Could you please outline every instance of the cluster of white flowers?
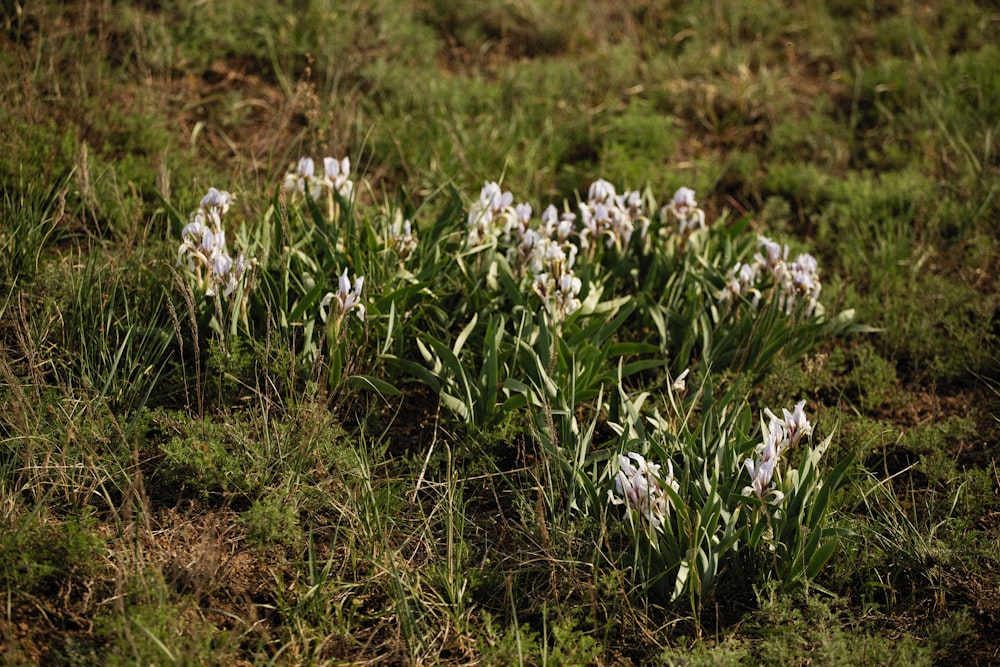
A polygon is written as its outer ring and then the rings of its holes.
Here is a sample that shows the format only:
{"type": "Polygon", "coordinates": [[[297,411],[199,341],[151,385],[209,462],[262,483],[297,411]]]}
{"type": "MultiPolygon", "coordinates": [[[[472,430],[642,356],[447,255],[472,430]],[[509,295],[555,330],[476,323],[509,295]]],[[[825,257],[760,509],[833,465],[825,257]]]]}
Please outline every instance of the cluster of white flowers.
{"type": "Polygon", "coordinates": [[[351,197],[354,185],[350,177],[350,161],[347,156],[339,160],[331,157],[323,158],[323,175],[316,175],[315,162],[311,157],[302,157],[294,168],[286,174],[283,184],[283,190],[301,194],[308,192],[312,199],[317,200],[321,197],[324,191],[331,193],[335,191],[345,200],[351,197]]]}
{"type": "MultiPolygon", "coordinates": [[[[524,217],[523,205],[513,206],[513,194],[508,191],[503,191],[497,182],[487,182],[482,188],[478,199],[470,207],[468,218],[469,233],[468,244],[472,247],[490,243],[495,244],[498,239],[509,241],[511,231],[515,228],[519,216],[524,217]]],[[[527,215],[530,219],[530,206],[528,206],[527,215]]]]}
{"type": "Polygon", "coordinates": [[[788,263],[788,247],[761,235],[758,240],[759,251],[749,264],[738,263],[734,266],[726,283],[719,296],[719,301],[734,304],[743,296],[749,296],[755,308],[761,299],[760,283],[767,274],[771,276],[786,314],[791,314],[799,304],[804,304],[803,310],[807,317],[812,315],[818,304],[818,298],[822,287],[819,277],[818,265],[814,257],[807,253],[800,254],[794,262],[788,263]]]}
{"type": "Polygon", "coordinates": [[[532,220],[532,206],[526,203],[515,203],[512,193],[503,190],[496,182],[486,182],[478,198],[469,208],[468,225],[470,229],[468,241],[472,247],[489,242],[512,243],[516,239],[522,259],[530,254],[540,237],[553,240],[565,247],[571,236],[576,235],[581,249],[589,248],[598,239],[603,239],[606,246],[621,251],[627,248],[636,229],[643,238],[648,230],[649,222],[643,211],[641,194],[637,191],[628,191],[617,195],[614,185],[602,178],[591,183],[587,200],[578,204],[578,214],[570,211],[560,212],[551,204],[543,213],[539,224],[532,220]]]}
{"type": "Polygon", "coordinates": [[[222,217],[228,210],[233,200],[231,193],[211,187],[203,198],[191,221],[182,230],[182,240],[178,250],[177,264],[185,266],[196,277],[199,287],[209,296],[215,296],[219,287],[223,289],[224,296],[228,297],[236,291],[253,264],[253,260],[247,261],[241,253],[234,260],[227,251],[225,233],[222,223],[222,217]]]}
{"type": "Polygon", "coordinates": [[[516,208],[518,215],[513,230],[518,240],[508,249],[507,259],[521,275],[527,274],[533,276],[532,289],[539,297],[549,315],[557,322],[563,322],[567,317],[580,308],[579,294],[583,284],[573,271],[578,249],[569,239],[572,229],[572,221],[565,216],[560,217],[555,207],[551,205],[542,213],[540,225],[533,225],[531,216],[532,210],[530,204],[519,204],[516,208]]]}
{"type": "Polygon", "coordinates": [[[660,475],[661,465],[647,461],[641,454],[632,452],[627,455],[618,455],[619,471],[615,478],[616,493],[609,489],[608,496],[611,502],[616,505],[625,505],[634,510],[655,530],[662,531],[671,509],[671,501],[664,489],[670,487],[675,493],[679,491],[679,484],[675,478],[671,460],[667,462],[667,476],[660,475]]]}
{"type": "Polygon", "coordinates": [[[511,265],[520,275],[529,274],[536,275],[546,271],[548,266],[558,259],[564,262],[569,268],[573,266],[578,248],[568,240],[572,230],[572,221],[560,220],[556,208],[550,205],[542,214],[540,224],[535,224],[531,217],[532,211],[530,204],[517,204],[518,216],[508,236],[515,237],[508,248],[506,256],[511,265]]]}
{"type": "Polygon", "coordinates": [[[582,282],[574,273],[569,260],[562,248],[550,242],[547,246],[545,258],[545,270],[535,275],[531,289],[537,294],[550,317],[557,323],[561,323],[581,306],[579,295],[582,288],[582,282]]]}
{"type": "Polygon", "coordinates": [[[589,189],[587,201],[579,205],[580,218],[582,227],[579,233],[580,247],[585,249],[589,247],[592,240],[603,238],[606,246],[621,251],[628,247],[637,226],[641,237],[645,237],[650,222],[643,212],[641,194],[637,191],[627,191],[618,196],[613,184],[603,179],[598,179],[592,183],[589,189]]]}
{"type": "Polygon", "coordinates": [[[417,237],[412,227],[412,222],[408,219],[403,219],[401,215],[398,215],[389,226],[388,231],[388,245],[394,249],[398,255],[399,259],[404,261],[416,250],[417,244],[417,237]]]}
{"type": "Polygon", "coordinates": [[[581,307],[579,295],[583,285],[572,269],[579,249],[570,241],[575,217],[571,214],[560,215],[555,207],[550,205],[538,220],[534,219],[532,206],[527,203],[514,203],[513,195],[494,182],[488,182],[483,187],[478,198],[470,207],[468,220],[469,232],[468,243],[471,248],[486,244],[506,246],[506,257],[519,276],[530,276],[532,289],[541,300],[548,314],[558,323],[581,307]]]}
{"type": "Polygon", "coordinates": [[[787,449],[795,447],[803,438],[812,434],[812,427],[804,412],[805,400],[796,404],[792,413],[783,408],[783,417],[778,417],[769,409],[764,409],[770,423],[763,427],[764,439],[755,449],[756,459],[748,458],[743,463],[751,478],[751,484],[741,490],[744,496],[755,496],[762,501],[770,497],[773,503],[778,503],[784,498],[783,494],[772,480],[781,456],[787,449]]]}
{"type": "Polygon", "coordinates": [[[348,312],[355,309],[359,319],[364,320],[367,309],[361,300],[361,294],[364,283],[364,277],[357,277],[352,286],[347,268],[339,278],[338,291],[325,294],[321,302],[321,312],[323,319],[327,320],[326,309],[332,302],[334,306],[333,313],[334,320],[339,322],[348,312]]]}
{"type": "Polygon", "coordinates": [[[744,295],[750,298],[752,306],[756,308],[760,302],[762,294],[757,285],[761,275],[760,268],[756,263],[746,264],[738,262],[731,270],[725,286],[719,296],[720,302],[735,304],[744,295]]]}
{"type": "Polygon", "coordinates": [[[665,220],[670,216],[678,221],[678,233],[683,237],[698,229],[703,229],[706,225],[704,211],[699,207],[695,198],[695,191],[687,187],[680,187],[670,202],[661,209],[661,218],[665,220]]]}
{"type": "MultiPolygon", "coordinates": [[[[542,300],[550,316],[560,322],[580,307],[579,293],[582,286],[573,269],[577,255],[582,249],[593,254],[599,240],[603,240],[604,246],[622,252],[629,246],[635,233],[645,239],[650,222],[643,209],[643,198],[637,190],[617,194],[614,184],[598,178],[589,187],[587,200],[579,204],[575,212],[570,210],[560,211],[550,204],[538,218],[533,217],[533,209],[529,203],[515,203],[514,196],[495,182],[485,183],[477,199],[470,205],[467,222],[469,231],[467,241],[469,248],[488,246],[505,248],[507,260],[518,276],[531,276],[533,290],[542,300]]],[[[693,190],[680,187],[671,203],[663,209],[663,216],[671,215],[680,220],[682,233],[705,226],[704,212],[697,207],[693,190]]]]}

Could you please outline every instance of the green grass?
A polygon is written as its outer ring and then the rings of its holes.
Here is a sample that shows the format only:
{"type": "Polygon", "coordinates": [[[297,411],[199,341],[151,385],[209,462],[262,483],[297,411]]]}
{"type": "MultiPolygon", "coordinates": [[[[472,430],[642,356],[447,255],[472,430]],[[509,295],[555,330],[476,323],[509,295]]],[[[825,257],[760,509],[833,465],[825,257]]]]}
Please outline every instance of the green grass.
{"type": "Polygon", "coordinates": [[[0,4],[0,416],[0,646],[11,664],[646,664],[989,664],[996,660],[998,438],[1000,434],[1000,240],[1000,76],[997,71],[1000,12],[971,0],[940,9],[911,3],[565,2],[221,2],[0,4]],[[598,177],[641,194],[651,232],[620,253],[597,244],[576,257],[581,306],[563,321],[545,313],[513,243],[469,247],[467,215],[484,182],[495,181],[539,216],[548,204],[574,210],[598,177]],[[785,310],[764,279],[762,305],[717,300],[736,261],[751,262],[759,233],[818,258],[826,320],[785,310]],[[236,195],[223,219],[227,253],[256,258],[251,277],[233,296],[208,297],[176,257],[182,231],[210,185],[236,195]],[[804,399],[815,434],[780,460],[784,505],[750,504],[741,493],[766,416],[804,399]],[[664,531],[608,500],[623,452],[675,467],[664,531]],[[352,199],[310,202],[279,189],[301,156],[351,158],[352,199]],[[660,209],[680,186],[692,187],[712,228],[682,239],[660,209]],[[365,280],[360,311],[338,318],[333,293],[344,270],[365,280]],[[391,229],[410,219],[417,246],[405,253],[391,229]]]}

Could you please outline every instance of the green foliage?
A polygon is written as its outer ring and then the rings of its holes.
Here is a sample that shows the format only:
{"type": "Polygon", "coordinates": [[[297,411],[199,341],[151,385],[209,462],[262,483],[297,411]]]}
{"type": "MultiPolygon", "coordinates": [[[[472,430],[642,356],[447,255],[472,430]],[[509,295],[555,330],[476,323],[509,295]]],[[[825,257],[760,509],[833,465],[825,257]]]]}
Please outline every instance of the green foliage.
{"type": "Polygon", "coordinates": [[[838,609],[821,600],[811,599],[802,604],[780,599],[767,603],[763,617],[749,632],[763,636],[766,640],[752,643],[748,659],[758,664],[777,664],[798,663],[803,659],[798,657],[804,645],[809,647],[810,663],[832,665],[860,662],[876,665],[935,665],[935,650],[917,637],[908,635],[894,642],[869,631],[856,621],[842,622],[838,615],[838,609]]]}
{"type": "MultiPolygon", "coordinates": [[[[163,457],[156,465],[157,477],[181,497],[190,494],[206,497],[230,496],[258,498],[267,493],[281,494],[280,490],[298,489],[299,483],[324,484],[350,474],[358,468],[357,458],[342,429],[329,415],[315,413],[313,408],[305,406],[277,422],[270,422],[267,413],[248,409],[220,415],[215,419],[191,417],[184,414],[158,411],[150,421],[167,436],[158,446],[163,457]]],[[[265,516],[267,507],[258,510],[265,516]]],[[[322,507],[334,500],[322,501],[322,507]]],[[[337,487],[327,488],[328,494],[337,487]]]]}
{"type": "Polygon", "coordinates": [[[59,239],[59,228],[66,214],[66,183],[57,183],[46,190],[35,182],[20,184],[4,191],[0,225],[0,251],[6,260],[0,267],[0,285],[11,286],[17,281],[29,279],[38,271],[39,265],[48,247],[59,239]]]}
{"type": "Polygon", "coordinates": [[[136,574],[128,583],[128,589],[117,610],[106,612],[96,619],[96,634],[105,641],[101,656],[103,664],[118,665],[179,663],[190,664],[212,664],[221,659],[225,632],[217,629],[202,616],[197,609],[188,603],[175,600],[161,573],[153,568],[136,574]]]}
{"type": "Polygon", "coordinates": [[[857,394],[859,406],[867,413],[881,407],[892,405],[898,381],[895,369],[892,364],[878,354],[870,344],[862,343],[852,349],[849,356],[851,367],[849,374],[851,386],[857,394]]]}
{"type": "Polygon", "coordinates": [[[302,537],[298,522],[298,511],[294,500],[280,495],[264,496],[256,501],[240,517],[246,531],[248,543],[261,547],[275,545],[293,545],[302,537]]]}
{"type": "Polygon", "coordinates": [[[648,102],[641,98],[632,98],[623,112],[609,120],[603,139],[604,147],[601,158],[608,177],[621,182],[636,184],[646,184],[653,188],[659,189],[668,187],[671,183],[663,182],[672,175],[666,173],[650,175],[647,165],[657,163],[673,153],[680,138],[680,133],[674,120],[670,117],[653,112],[648,102]]]}
{"type": "Polygon", "coordinates": [[[483,620],[483,633],[480,639],[479,655],[487,664],[536,664],[566,666],[594,664],[602,652],[602,647],[593,637],[577,627],[576,623],[570,616],[554,621],[543,615],[541,630],[528,624],[503,628],[495,627],[493,618],[486,613],[483,620]]]}
{"type": "Polygon", "coordinates": [[[50,590],[66,589],[75,585],[89,585],[92,580],[104,572],[106,565],[104,557],[105,540],[95,532],[96,518],[91,514],[71,516],[61,520],[45,516],[42,508],[28,514],[6,517],[0,541],[0,583],[9,595],[38,595],[50,590]]]}
{"type": "Polygon", "coordinates": [[[688,599],[695,614],[702,600],[724,585],[745,591],[773,580],[787,592],[809,585],[833,554],[840,539],[851,532],[828,522],[832,499],[854,458],[849,456],[826,472],[819,463],[833,436],[813,446],[786,429],[787,420],[761,424],[759,437],[751,428],[751,417],[736,386],[715,397],[711,386],[703,385],[701,392],[684,404],[675,399],[666,415],[643,415],[644,395],[634,401],[622,394],[617,449],[620,464],[603,469],[595,484],[610,486],[612,476],[617,493],[627,507],[624,527],[634,542],[631,560],[643,582],[672,600],[688,599]],[[656,510],[636,505],[628,495],[638,482],[625,469],[630,462],[622,456],[636,452],[655,464],[666,466],[669,472],[643,473],[645,464],[635,459],[646,484],[662,489],[664,506],[656,510]],[[777,461],[761,486],[762,495],[754,490],[754,470],[744,463],[751,459],[759,470],[766,456],[777,461]],[[794,467],[781,465],[783,448],[792,447],[786,458],[799,457],[794,467]],[[766,449],[774,437],[777,451],[766,449]]]}

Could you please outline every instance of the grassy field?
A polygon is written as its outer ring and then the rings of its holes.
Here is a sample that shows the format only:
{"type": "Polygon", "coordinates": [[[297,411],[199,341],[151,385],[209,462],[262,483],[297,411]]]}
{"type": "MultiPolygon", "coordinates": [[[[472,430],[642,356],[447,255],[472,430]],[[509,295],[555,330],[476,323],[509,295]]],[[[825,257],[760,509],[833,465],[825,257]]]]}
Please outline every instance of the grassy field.
{"type": "Polygon", "coordinates": [[[328,1],[1,1],[0,13],[0,467],[0,642],[7,664],[90,664],[983,665],[1000,663],[1000,10],[990,2],[802,2],[328,1]]]}

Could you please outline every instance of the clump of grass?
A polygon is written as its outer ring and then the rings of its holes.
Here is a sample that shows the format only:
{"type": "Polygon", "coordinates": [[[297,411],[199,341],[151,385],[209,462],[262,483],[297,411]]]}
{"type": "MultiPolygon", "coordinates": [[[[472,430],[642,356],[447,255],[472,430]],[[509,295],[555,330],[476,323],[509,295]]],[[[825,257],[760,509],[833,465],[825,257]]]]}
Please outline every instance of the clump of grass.
{"type": "Polygon", "coordinates": [[[205,663],[216,661],[223,658],[227,644],[235,640],[217,627],[198,609],[188,602],[177,600],[158,570],[150,569],[138,573],[126,583],[128,587],[116,609],[105,613],[96,619],[96,635],[102,640],[101,659],[106,664],[155,664],[165,662],[205,663]]]}

